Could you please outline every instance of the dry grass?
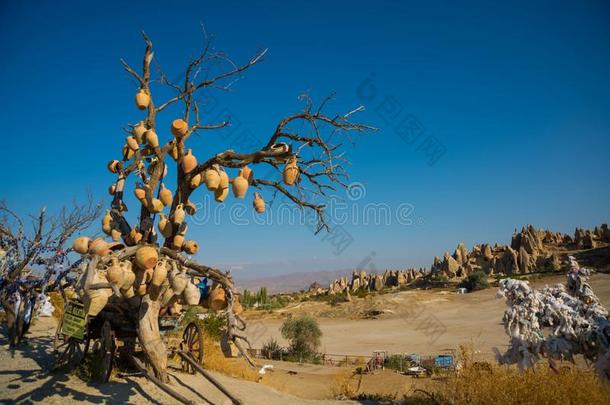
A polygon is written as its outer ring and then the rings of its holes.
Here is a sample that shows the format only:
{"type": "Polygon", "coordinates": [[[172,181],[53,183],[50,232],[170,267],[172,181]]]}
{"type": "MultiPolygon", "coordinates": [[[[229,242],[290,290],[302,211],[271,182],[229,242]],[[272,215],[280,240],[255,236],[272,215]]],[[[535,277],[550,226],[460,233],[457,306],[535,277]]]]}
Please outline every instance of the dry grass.
{"type": "Polygon", "coordinates": [[[204,338],[204,367],[210,370],[217,371],[226,375],[233,377],[251,381],[256,381],[258,377],[258,370],[255,370],[248,365],[244,359],[226,358],[217,342],[207,336],[204,338]]]}
{"type": "Polygon", "coordinates": [[[459,373],[452,376],[433,395],[440,403],[463,404],[461,403],[479,404],[610,404],[610,388],[603,383],[592,371],[580,369],[573,367],[563,367],[559,373],[552,370],[547,366],[541,365],[533,369],[523,372],[514,367],[503,366],[485,363],[477,363],[470,360],[467,349],[462,357],[463,367],[459,373]]]}
{"type": "Polygon", "coordinates": [[[49,299],[54,308],[53,315],[53,317],[57,319],[61,319],[63,315],[64,311],[64,305],[63,300],[61,294],[57,291],[53,291],[48,294],[49,299]]]}
{"type": "Polygon", "coordinates": [[[355,398],[357,395],[359,389],[358,384],[358,376],[350,369],[342,369],[339,373],[335,374],[332,379],[331,384],[332,390],[331,388],[332,396],[336,399],[342,399],[340,400],[355,398]]]}

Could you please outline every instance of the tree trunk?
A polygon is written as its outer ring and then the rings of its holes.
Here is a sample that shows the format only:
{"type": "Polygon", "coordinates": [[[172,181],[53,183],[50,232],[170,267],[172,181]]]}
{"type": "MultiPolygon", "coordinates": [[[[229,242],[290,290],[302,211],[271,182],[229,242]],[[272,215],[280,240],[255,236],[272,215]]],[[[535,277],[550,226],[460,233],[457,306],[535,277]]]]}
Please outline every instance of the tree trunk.
{"type": "Polygon", "coordinates": [[[9,342],[9,347],[15,347],[18,343],[19,339],[17,314],[16,310],[18,311],[20,306],[17,305],[17,301],[19,297],[14,294],[8,295],[8,294],[3,296],[1,302],[5,312],[6,322],[8,334],[9,342]]]}
{"type": "Polygon", "coordinates": [[[147,355],[157,377],[164,382],[170,382],[166,372],[167,364],[167,354],[165,346],[160,335],[158,323],[158,317],[160,306],[159,301],[153,301],[148,294],[142,297],[139,313],[139,323],[138,334],[140,342],[147,355]]]}

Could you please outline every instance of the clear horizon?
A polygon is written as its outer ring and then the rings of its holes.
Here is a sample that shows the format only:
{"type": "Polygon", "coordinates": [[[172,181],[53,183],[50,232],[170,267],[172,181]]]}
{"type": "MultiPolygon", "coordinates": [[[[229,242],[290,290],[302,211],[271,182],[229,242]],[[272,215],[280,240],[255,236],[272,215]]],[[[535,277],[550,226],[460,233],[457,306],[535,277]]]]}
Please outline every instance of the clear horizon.
{"type": "MultiPolygon", "coordinates": [[[[433,258],[463,242],[470,248],[477,243],[509,243],[512,231],[528,224],[573,235],[574,227],[591,228],[609,220],[610,120],[610,6],[603,1],[580,4],[549,2],[498,4],[475,2],[463,8],[451,3],[380,2],[364,6],[311,2],[301,5],[298,13],[282,1],[259,5],[191,2],[155,7],[109,1],[84,5],[78,2],[0,5],[0,51],[6,56],[0,65],[4,158],[1,198],[23,215],[46,205],[52,212],[75,199],[83,200],[88,190],[107,207],[111,201],[106,190],[113,180],[105,163],[118,156],[125,138],[122,128],[142,117],[132,102],[136,87],[119,62],[120,57],[138,67],[145,47],[139,32],[144,29],[155,45],[155,58],[170,77],[177,77],[202,44],[200,20],[216,38],[216,47],[242,63],[260,49],[270,48],[263,63],[248,70],[230,93],[213,92],[206,116],[212,119],[229,114],[235,124],[228,130],[205,132],[190,145],[201,159],[243,144],[243,133],[262,146],[280,119],[303,108],[297,97],[308,90],[317,102],[333,91],[336,95],[327,112],[344,114],[362,104],[367,108],[354,119],[380,128],[344,148],[350,160],[350,193],[339,191],[336,203],[348,206],[331,216],[351,242],[339,250],[327,234],[314,235],[308,225],[279,219],[280,201],[271,208],[269,222],[251,214],[251,194],[243,201],[229,197],[222,209],[199,189],[193,197],[210,215],[190,227],[190,234],[202,246],[196,260],[250,278],[286,273],[354,268],[373,253],[375,268],[429,267],[433,258]],[[250,210],[235,220],[241,203],[250,210]]],[[[172,112],[160,115],[160,138],[168,139],[172,112]]],[[[101,231],[98,222],[91,233],[101,231]]]]}

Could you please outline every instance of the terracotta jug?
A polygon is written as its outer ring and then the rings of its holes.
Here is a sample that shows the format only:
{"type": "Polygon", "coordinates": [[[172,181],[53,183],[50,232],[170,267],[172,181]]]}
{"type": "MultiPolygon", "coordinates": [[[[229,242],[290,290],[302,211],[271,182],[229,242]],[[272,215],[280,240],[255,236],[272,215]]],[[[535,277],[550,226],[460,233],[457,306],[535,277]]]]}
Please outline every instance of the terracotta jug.
{"type": "Polygon", "coordinates": [[[89,253],[92,254],[96,254],[100,256],[104,256],[108,254],[110,250],[109,248],[110,248],[109,244],[105,240],[101,238],[97,238],[90,243],[89,248],[89,253]]]}
{"type": "Polygon", "coordinates": [[[205,171],[205,182],[207,187],[209,191],[214,191],[219,187],[220,181],[220,177],[219,173],[217,166],[209,169],[205,171]]]}
{"type": "Polygon", "coordinates": [[[299,173],[296,156],[291,156],[285,165],[283,172],[283,180],[285,184],[290,185],[294,185],[298,177],[299,173]]]}
{"type": "Polygon", "coordinates": [[[201,183],[202,176],[200,175],[202,174],[197,174],[191,178],[190,182],[190,186],[192,189],[196,189],[201,183]]]}
{"type": "Polygon", "coordinates": [[[137,141],[134,136],[127,136],[126,138],[126,142],[130,149],[134,151],[136,151],[139,149],[139,145],[137,141]]]}
{"type": "Polygon", "coordinates": [[[187,134],[188,130],[188,124],[182,119],[177,119],[172,122],[171,129],[172,134],[178,139],[182,138],[187,134]]]}
{"type": "Polygon", "coordinates": [[[176,234],[178,235],[175,235],[172,241],[172,246],[173,244],[174,249],[181,249],[184,242],[184,236],[180,234],[176,234]]]}
{"type": "Polygon", "coordinates": [[[122,286],[124,279],[124,273],[123,269],[120,265],[117,256],[111,258],[111,264],[108,268],[106,273],[106,277],[109,283],[114,284],[118,286],[122,286]]]}
{"type": "Polygon", "coordinates": [[[163,204],[163,205],[167,206],[171,205],[172,201],[172,194],[170,190],[162,183],[161,186],[159,193],[159,198],[163,204]]]}
{"type": "Polygon", "coordinates": [[[122,237],[121,231],[115,228],[111,230],[111,237],[114,242],[117,242],[121,240],[121,235],[122,237]]]}
{"type": "Polygon", "coordinates": [[[150,269],[154,268],[157,263],[158,259],[158,252],[154,247],[150,246],[141,246],[136,252],[136,265],[141,269],[150,269]]]}
{"type": "Polygon", "coordinates": [[[186,286],[183,292],[182,297],[184,301],[188,305],[198,305],[201,295],[200,289],[190,281],[189,281],[186,286]]]}
{"type": "Polygon", "coordinates": [[[151,284],[157,287],[159,287],[164,283],[167,278],[168,271],[167,267],[168,265],[165,260],[160,260],[155,267],[152,275],[151,284]]]}
{"type": "Polygon", "coordinates": [[[191,216],[195,214],[197,210],[196,205],[192,202],[190,200],[186,202],[185,208],[185,212],[189,215],[191,216]]]}
{"type": "Polygon", "coordinates": [[[171,236],[173,227],[171,223],[168,219],[164,214],[160,214],[160,219],[158,225],[159,230],[164,237],[165,238],[167,238],[171,236]]]}
{"type": "Polygon", "coordinates": [[[150,207],[148,207],[149,210],[154,213],[159,213],[163,210],[164,206],[160,199],[154,198],[152,198],[151,202],[150,207]]]}
{"type": "Polygon", "coordinates": [[[147,109],[150,103],[150,96],[145,90],[141,89],[136,93],[135,98],[135,102],[138,109],[142,110],[147,109]]]}
{"type": "Polygon", "coordinates": [[[256,192],[255,191],[254,197],[253,206],[257,213],[264,213],[265,211],[265,202],[260,193],[256,192]]]}
{"type": "Polygon", "coordinates": [[[138,144],[140,144],[144,143],[144,135],[147,130],[147,129],[142,122],[140,122],[133,128],[132,133],[136,140],[138,144]]]}
{"type": "Polygon", "coordinates": [[[237,177],[233,179],[232,190],[233,188],[233,193],[236,198],[243,199],[248,189],[248,180],[242,176],[243,171],[240,171],[240,175],[237,177]]]}
{"type": "Polygon", "coordinates": [[[229,189],[227,188],[223,188],[219,187],[214,191],[215,199],[218,202],[224,202],[229,193],[229,189]]]}
{"type": "Polygon", "coordinates": [[[184,206],[182,203],[178,204],[174,212],[173,218],[173,222],[177,224],[182,224],[185,218],[185,215],[184,206]]]}
{"type": "Polygon", "coordinates": [[[112,173],[117,173],[118,171],[119,163],[121,163],[117,160],[111,160],[107,165],[108,170],[112,173]]]}
{"type": "Polygon", "coordinates": [[[221,287],[213,288],[210,293],[209,300],[209,305],[211,310],[217,311],[226,308],[227,302],[225,290],[221,287]]]}
{"type": "Polygon", "coordinates": [[[146,193],[144,189],[140,188],[135,188],[134,190],[134,194],[136,198],[140,201],[144,200],[146,197],[146,193]]]}
{"type": "Polygon", "coordinates": [[[83,236],[75,239],[73,243],[73,250],[80,254],[85,254],[87,253],[89,249],[89,245],[91,242],[90,238],[86,237],[87,236],[83,236]]]}
{"type": "Polygon", "coordinates": [[[182,294],[189,280],[187,275],[185,271],[181,272],[177,267],[176,262],[172,262],[172,270],[169,276],[170,285],[175,294],[178,295],[182,294]]]}
{"type": "Polygon", "coordinates": [[[123,280],[122,285],[119,287],[124,290],[128,289],[132,287],[135,281],[135,274],[133,271],[131,261],[125,260],[120,263],[120,267],[122,268],[123,274],[123,280]]]}
{"type": "Polygon", "coordinates": [[[182,246],[183,251],[188,254],[192,255],[197,253],[199,249],[199,246],[197,242],[193,240],[189,240],[185,242],[184,242],[182,246]]]}
{"type": "Polygon", "coordinates": [[[123,160],[127,161],[131,159],[133,157],[134,153],[134,151],[126,144],[125,144],[122,149],[122,152],[123,160]]]}
{"type": "Polygon", "coordinates": [[[145,135],[145,139],[147,143],[150,147],[155,148],[159,146],[159,144],[158,137],[156,133],[153,129],[150,129],[146,131],[145,135]]]}
{"type": "Polygon", "coordinates": [[[243,178],[247,180],[248,184],[251,184],[253,179],[253,171],[248,166],[244,166],[241,171],[240,174],[243,178]]]}
{"type": "Polygon", "coordinates": [[[182,157],[181,162],[181,166],[184,173],[190,173],[197,165],[197,161],[196,157],[192,154],[192,150],[190,148],[187,152],[187,154],[182,157]]]}

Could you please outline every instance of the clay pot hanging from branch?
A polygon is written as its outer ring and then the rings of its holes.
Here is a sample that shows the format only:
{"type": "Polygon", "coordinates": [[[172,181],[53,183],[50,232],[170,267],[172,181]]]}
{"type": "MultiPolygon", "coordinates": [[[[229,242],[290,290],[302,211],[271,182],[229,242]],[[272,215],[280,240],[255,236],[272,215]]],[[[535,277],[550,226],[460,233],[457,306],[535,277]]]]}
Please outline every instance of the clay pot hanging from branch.
{"type": "Polygon", "coordinates": [[[215,191],[215,200],[218,202],[224,202],[224,201],[228,195],[229,191],[229,178],[226,172],[222,168],[219,172],[219,182],[218,186],[215,191]]]}
{"type": "Polygon", "coordinates": [[[127,136],[126,139],[126,143],[131,150],[135,152],[135,151],[139,150],[139,145],[135,137],[133,136],[127,136]]]}
{"type": "Polygon", "coordinates": [[[112,224],[112,216],[109,209],[108,209],[102,219],[102,229],[105,234],[110,235],[111,235],[112,229],[111,222],[112,224]]]}
{"type": "Polygon", "coordinates": [[[150,246],[142,246],[136,251],[135,260],[137,266],[141,269],[150,269],[154,268],[157,263],[158,259],[158,252],[154,247],[150,246]]]}
{"type": "Polygon", "coordinates": [[[201,174],[197,174],[191,178],[190,183],[190,188],[192,189],[196,189],[201,183],[202,179],[202,175],[201,174]]]}
{"type": "Polygon", "coordinates": [[[178,139],[182,139],[188,132],[188,124],[182,119],[177,119],[172,122],[171,129],[171,131],[175,138],[178,139]]]}
{"type": "Polygon", "coordinates": [[[186,213],[185,214],[184,205],[181,203],[177,205],[172,218],[174,224],[182,224],[184,221],[186,213]]]}
{"type": "Polygon", "coordinates": [[[146,126],[141,122],[140,122],[133,128],[132,133],[138,144],[140,144],[144,143],[145,139],[144,137],[145,133],[147,130],[146,126]]]}
{"type": "Polygon", "coordinates": [[[110,245],[104,239],[100,238],[96,238],[96,239],[92,241],[89,245],[89,251],[87,251],[91,254],[95,254],[100,256],[104,256],[108,254],[110,251],[110,245]]]}
{"type": "Polygon", "coordinates": [[[181,166],[184,173],[190,173],[197,165],[197,161],[196,157],[192,154],[192,150],[190,148],[182,158],[181,161],[181,166]]]}
{"type": "Polygon", "coordinates": [[[173,228],[172,224],[164,214],[160,214],[160,219],[158,225],[159,230],[165,239],[166,238],[171,237],[173,228]]]}
{"type": "Polygon", "coordinates": [[[159,144],[158,137],[156,133],[153,129],[146,130],[145,137],[146,142],[151,148],[155,148],[159,146],[159,144]]]}
{"type": "Polygon", "coordinates": [[[89,246],[91,242],[90,238],[86,237],[87,236],[83,236],[75,239],[73,243],[73,250],[80,254],[85,254],[89,251],[89,246]]]}
{"type": "Polygon", "coordinates": [[[260,193],[256,192],[254,194],[253,206],[257,213],[264,213],[265,211],[265,202],[260,193]]]}
{"type": "Polygon", "coordinates": [[[125,144],[122,149],[122,154],[123,160],[127,161],[131,159],[134,155],[134,151],[126,144],[125,144]]]}
{"type": "Polygon", "coordinates": [[[182,246],[182,250],[186,253],[190,255],[196,254],[199,250],[199,246],[197,242],[193,240],[189,240],[184,242],[182,246]]]}
{"type": "Polygon", "coordinates": [[[299,171],[297,163],[297,157],[294,155],[289,158],[284,167],[283,174],[283,180],[285,184],[290,185],[294,185],[297,180],[299,175],[299,171]]]}
{"type": "Polygon", "coordinates": [[[184,208],[186,213],[190,216],[192,216],[196,213],[197,209],[195,204],[189,200],[188,200],[184,208]]]}
{"type": "Polygon", "coordinates": [[[147,109],[150,104],[150,95],[143,89],[141,89],[136,93],[135,98],[135,102],[138,109],[143,110],[147,109]]]}
{"type": "Polygon", "coordinates": [[[245,196],[249,186],[248,180],[243,175],[243,168],[237,177],[233,179],[232,185],[233,193],[236,198],[243,199],[245,196]]]}
{"type": "Polygon", "coordinates": [[[215,164],[209,169],[205,171],[205,177],[204,175],[206,185],[209,191],[215,191],[219,187],[220,183],[220,175],[219,170],[220,172],[219,166],[215,164]]]}
{"type": "Polygon", "coordinates": [[[110,172],[115,174],[118,173],[120,162],[117,160],[112,160],[108,162],[107,167],[110,172]]]}
{"type": "Polygon", "coordinates": [[[163,204],[163,205],[167,206],[171,205],[172,201],[172,194],[170,190],[162,183],[161,186],[159,193],[159,198],[163,204]]]}

